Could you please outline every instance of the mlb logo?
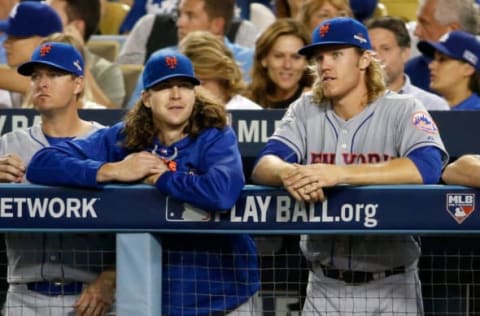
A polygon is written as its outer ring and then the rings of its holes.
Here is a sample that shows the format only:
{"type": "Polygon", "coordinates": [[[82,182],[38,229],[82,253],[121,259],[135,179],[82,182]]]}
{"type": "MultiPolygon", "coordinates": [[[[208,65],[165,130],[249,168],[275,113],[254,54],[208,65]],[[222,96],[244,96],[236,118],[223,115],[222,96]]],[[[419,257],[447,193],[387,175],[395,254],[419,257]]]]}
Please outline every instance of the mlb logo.
{"type": "Polygon", "coordinates": [[[211,218],[211,213],[201,209],[195,207],[187,203],[183,203],[169,197],[167,197],[166,204],[166,221],[183,222],[209,222],[211,218]]]}
{"type": "Polygon", "coordinates": [[[471,193],[461,193],[457,194],[449,193],[446,195],[447,203],[446,208],[448,213],[460,224],[469,216],[474,212],[475,208],[475,194],[471,193]]]}

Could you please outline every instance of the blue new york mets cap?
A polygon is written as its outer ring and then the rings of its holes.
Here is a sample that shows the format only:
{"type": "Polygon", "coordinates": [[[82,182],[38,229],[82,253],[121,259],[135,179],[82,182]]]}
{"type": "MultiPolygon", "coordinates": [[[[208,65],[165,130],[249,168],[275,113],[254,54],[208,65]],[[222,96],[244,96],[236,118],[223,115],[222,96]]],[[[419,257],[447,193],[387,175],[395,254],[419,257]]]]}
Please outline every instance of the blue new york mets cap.
{"type": "Polygon", "coordinates": [[[473,66],[478,70],[480,70],[480,42],[475,35],[462,31],[452,31],[441,37],[438,42],[428,41],[420,41],[417,45],[418,48],[425,56],[433,58],[435,51],[437,51],[454,59],[465,61],[473,66]]]}
{"type": "Polygon", "coordinates": [[[25,76],[30,76],[34,70],[34,66],[39,65],[45,65],[68,72],[77,76],[84,76],[84,62],[82,56],[75,47],[67,43],[53,42],[46,42],[37,47],[33,53],[30,61],[23,64],[18,67],[17,72],[25,76]]]}
{"type": "Polygon", "coordinates": [[[301,48],[297,53],[310,57],[315,50],[320,47],[335,45],[342,45],[355,46],[365,50],[371,50],[371,45],[367,29],[361,22],[349,17],[337,17],[335,18],[325,20],[316,27],[312,33],[312,43],[301,48]]]}
{"type": "Polygon", "coordinates": [[[30,1],[27,1],[16,4],[11,11],[8,19],[0,21],[0,30],[10,36],[23,37],[40,36],[45,37],[54,33],[63,31],[63,27],[61,19],[54,9],[42,2],[30,1]]]}
{"type": "Polygon", "coordinates": [[[151,55],[147,62],[146,62],[142,77],[144,89],[148,89],[169,79],[178,78],[183,78],[188,80],[195,85],[200,85],[199,79],[195,78],[195,75],[192,63],[188,57],[172,50],[162,50],[151,55]]]}

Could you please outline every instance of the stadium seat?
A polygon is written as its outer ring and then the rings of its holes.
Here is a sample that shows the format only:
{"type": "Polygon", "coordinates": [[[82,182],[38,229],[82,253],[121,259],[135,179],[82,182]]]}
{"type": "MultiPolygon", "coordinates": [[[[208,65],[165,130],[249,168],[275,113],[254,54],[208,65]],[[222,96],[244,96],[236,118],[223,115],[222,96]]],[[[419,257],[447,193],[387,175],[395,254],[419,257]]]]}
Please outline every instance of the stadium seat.
{"type": "Polygon", "coordinates": [[[374,12],[374,17],[382,17],[390,15],[385,5],[384,4],[379,2],[374,12]]]}
{"type": "Polygon", "coordinates": [[[127,35],[119,34],[111,34],[109,35],[93,35],[90,37],[89,42],[96,41],[113,40],[118,42],[119,44],[120,49],[121,49],[127,38],[127,35]]]}
{"type": "Polygon", "coordinates": [[[381,0],[380,2],[384,4],[389,14],[389,15],[401,18],[407,21],[412,21],[416,20],[416,13],[418,6],[418,0],[381,0]]]}
{"type": "Polygon", "coordinates": [[[89,51],[112,62],[114,62],[116,58],[118,55],[120,49],[120,45],[118,41],[112,40],[97,40],[93,41],[89,41],[87,44],[89,51]]]}
{"type": "Polygon", "coordinates": [[[119,34],[119,30],[120,26],[130,9],[129,5],[120,2],[116,2],[107,1],[105,4],[104,13],[100,20],[99,29],[101,34],[119,34]]]}
{"type": "Polygon", "coordinates": [[[123,106],[125,108],[136,86],[139,75],[142,73],[144,65],[140,64],[118,64],[122,72],[124,80],[125,86],[125,102],[123,106]]]}

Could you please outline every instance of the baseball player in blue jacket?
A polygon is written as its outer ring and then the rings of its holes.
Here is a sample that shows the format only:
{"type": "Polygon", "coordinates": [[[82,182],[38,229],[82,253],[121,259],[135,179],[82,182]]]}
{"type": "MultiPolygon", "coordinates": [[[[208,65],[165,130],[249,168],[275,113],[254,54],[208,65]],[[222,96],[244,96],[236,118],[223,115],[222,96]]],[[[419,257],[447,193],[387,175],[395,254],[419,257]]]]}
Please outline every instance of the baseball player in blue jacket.
{"type": "MultiPolygon", "coordinates": [[[[311,44],[300,49],[299,53],[313,59],[316,67],[316,80],[311,93],[305,94],[290,106],[277,129],[267,143],[253,171],[253,180],[262,184],[282,186],[297,200],[308,202],[317,202],[325,199],[323,188],[343,184],[361,185],[372,184],[404,184],[437,183],[448,157],[435,124],[423,105],[410,96],[386,92],[383,73],[378,62],[373,56],[367,30],[364,25],[351,18],[334,18],[323,22],[313,31],[311,44]]],[[[302,315],[421,315],[423,311],[422,299],[416,264],[421,253],[418,245],[412,236],[324,235],[306,235],[301,238],[300,246],[311,267],[306,299],[302,315]]]]}
{"type": "MultiPolygon", "coordinates": [[[[240,194],[244,184],[241,158],[234,132],[228,125],[224,105],[212,99],[200,88],[195,88],[200,82],[195,78],[192,64],[188,58],[176,52],[160,52],[152,55],[146,64],[142,79],[145,88],[140,99],[124,121],[106,129],[101,130],[85,139],[72,141],[43,149],[34,156],[27,171],[27,178],[33,182],[51,185],[65,185],[98,188],[113,182],[143,182],[154,186],[163,193],[209,212],[230,209],[235,203],[240,194]]],[[[162,313],[166,315],[236,315],[240,312],[250,315],[254,313],[254,295],[259,289],[256,248],[250,236],[237,234],[221,235],[170,234],[160,236],[164,251],[162,313]]]]}

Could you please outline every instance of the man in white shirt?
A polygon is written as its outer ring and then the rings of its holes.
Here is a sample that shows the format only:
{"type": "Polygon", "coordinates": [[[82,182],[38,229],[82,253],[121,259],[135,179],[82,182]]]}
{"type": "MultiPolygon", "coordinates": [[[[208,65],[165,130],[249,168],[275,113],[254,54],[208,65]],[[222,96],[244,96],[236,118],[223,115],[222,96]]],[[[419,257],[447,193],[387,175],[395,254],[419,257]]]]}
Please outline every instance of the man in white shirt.
{"type": "Polygon", "coordinates": [[[421,101],[427,110],[449,110],[450,108],[445,100],[437,95],[426,91],[415,86],[410,82],[410,78],[404,73],[405,64],[409,58],[410,54],[410,37],[404,21],[395,17],[379,17],[367,21],[366,25],[368,29],[373,48],[384,67],[386,74],[387,86],[389,90],[402,94],[411,94],[421,101]]]}

